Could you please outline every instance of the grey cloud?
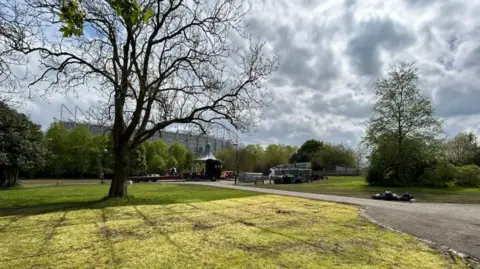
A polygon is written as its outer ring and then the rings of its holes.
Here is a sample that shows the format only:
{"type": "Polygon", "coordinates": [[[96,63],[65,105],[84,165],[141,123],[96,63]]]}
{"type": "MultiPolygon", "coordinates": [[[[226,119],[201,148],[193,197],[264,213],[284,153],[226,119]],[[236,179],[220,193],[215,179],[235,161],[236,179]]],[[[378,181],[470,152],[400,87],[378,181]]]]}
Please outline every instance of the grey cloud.
{"type": "Polygon", "coordinates": [[[372,104],[362,100],[356,100],[352,93],[348,93],[346,94],[342,94],[329,99],[328,99],[321,95],[316,95],[313,102],[309,107],[316,115],[321,115],[326,113],[340,116],[344,116],[348,118],[356,118],[360,119],[367,118],[371,115],[372,104]]]}
{"type": "Polygon", "coordinates": [[[262,37],[266,39],[268,41],[272,41],[276,39],[276,36],[272,29],[269,29],[269,25],[262,21],[257,18],[250,17],[246,19],[246,25],[247,23],[246,31],[256,37],[262,37]]]}
{"type": "Polygon", "coordinates": [[[464,68],[472,68],[476,69],[480,68],[480,45],[479,45],[471,51],[465,56],[465,60],[463,61],[462,66],[464,68]]]}
{"type": "Polygon", "coordinates": [[[356,133],[335,128],[330,128],[327,132],[323,132],[319,136],[312,125],[307,126],[291,121],[286,121],[274,120],[272,124],[271,128],[261,128],[251,135],[242,136],[243,141],[248,144],[262,144],[279,143],[299,146],[309,139],[316,139],[330,142],[338,144],[355,145],[360,141],[360,136],[356,133]]]}
{"type": "Polygon", "coordinates": [[[382,66],[379,55],[381,49],[394,52],[395,51],[402,50],[415,43],[416,39],[415,35],[401,25],[387,18],[388,19],[376,19],[361,23],[359,33],[350,40],[348,46],[348,54],[350,55],[352,64],[354,65],[357,72],[362,75],[373,76],[378,76],[382,66]]]}
{"type": "Polygon", "coordinates": [[[317,89],[328,90],[329,82],[338,76],[337,68],[334,57],[330,48],[321,46],[320,42],[323,37],[322,29],[312,25],[310,21],[303,21],[301,18],[287,25],[268,25],[256,18],[248,18],[248,31],[254,35],[259,36],[263,36],[267,41],[273,45],[280,58],[280,65],[278,70],[273,76],[271,81],[273,85],[278,86],[290,85],[294,87],[307,87],[317,89]],[[296,37],[296,33],[303,29],[311,29],[312,33],[308,35],[316,41],[312,43],[319,45],[314,49],[310,46],[303,46],[297,43],[296,37]]]}
{"type": "Polygon", "coordinates": [[[437,114],[442,117],[448,117],[480,114],[480,108],[479,104],[480,100],[480,89],[477,84],[475,85],[464,84],[460,82],[455,83],[451,83],[441,87],[435,91],[435,96],[434,101],[437,114]]]}
{"type": "Polygon", "coordinates": [[[292,48],[282,59],[282,61],[278,71],[279,75],[287,76],[292,79],[292,85],[309,85],[311,80],[316,76],[314,69],[310,67],[307,63],[313,56],[313,51],[303,48],[292,48]]]}
{"type": "Polygon", "coordinates": [[[435,3],[439,1],[435,0],[405,0],[408,5],[412,7],[419,8],[430,6],[435,3]]]}
{"type": "Polygon", "coordinates": [[[356,0],[345,0],[344,3],[345,7],[348,8],[352,6],[356,5],[356,0]]]}

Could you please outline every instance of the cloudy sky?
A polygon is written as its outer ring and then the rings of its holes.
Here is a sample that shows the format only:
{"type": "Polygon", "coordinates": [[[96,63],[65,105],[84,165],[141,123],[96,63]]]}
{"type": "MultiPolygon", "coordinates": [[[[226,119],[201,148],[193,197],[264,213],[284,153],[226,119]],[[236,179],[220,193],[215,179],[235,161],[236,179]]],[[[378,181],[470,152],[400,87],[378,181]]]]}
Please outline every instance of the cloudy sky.
{"type": "MultiPolygon", "coordinates": [[[[304,0],[258,0],[248,16],[249,32],[255,36],[262,36],[280,56],[280,67],[268,84],[274,100],[264,112],[264,119],[254,133],[242,137],[244,143],[277,143],[298,145],[311,138],[350,145],[355,145],[361,137],[370,114],[372,86],[374,80],[386,72],[390,65],[405,61],[415,61],[420,72],[421,88],[424,94],[433,100],[437,113],[445,122],[445,132],[450,137],[461,131],[474,131],[480,134],[480,16],[480,1],[430,0],[338,0],[326,1],[304,0]]],[[[48,126],[54,117],[60,118],[61,103],[73,110],[76,105],[86,110],[94,99],[89,93],[79,97],[58,95],[48,98],[48,102],[37,98],[24,108],[32,117],[35,122],[48,126]]]]}

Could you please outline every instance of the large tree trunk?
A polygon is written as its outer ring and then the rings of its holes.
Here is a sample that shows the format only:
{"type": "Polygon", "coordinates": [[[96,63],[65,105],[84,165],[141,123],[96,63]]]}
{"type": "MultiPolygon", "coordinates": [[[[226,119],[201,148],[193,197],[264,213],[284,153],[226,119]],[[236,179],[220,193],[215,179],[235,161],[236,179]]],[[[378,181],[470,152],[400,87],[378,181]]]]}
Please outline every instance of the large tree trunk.
{"type": "Polygon", "coordinates": [[[8,188],[16,185],[17,184],[18,176],[18,169],[6,167],[4,166],[2,167],[0,167],[0,188],[8,188]]]}
{"type": "Polygon", "coordinates": [[[115,158],[114,173],[109,192],[109,197],[113,197],[120,198],[127,196],[127,187],[126,183],[128,175],[129,158],[129,154],[126,146],[120,147],[115,150],[115,158]]]}

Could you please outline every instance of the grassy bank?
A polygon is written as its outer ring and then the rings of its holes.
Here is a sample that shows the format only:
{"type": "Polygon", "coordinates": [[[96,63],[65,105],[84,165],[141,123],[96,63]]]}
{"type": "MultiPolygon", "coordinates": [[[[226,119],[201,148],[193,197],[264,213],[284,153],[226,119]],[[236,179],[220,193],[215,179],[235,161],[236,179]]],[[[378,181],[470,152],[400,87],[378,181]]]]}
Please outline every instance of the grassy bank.
{"type": "Polygon", "coordinates": [[[256,187],[272,188],[277,189],[304,192],[324,194],[355,197],[364,198],[369,198],[376,193],[382,193],[388,190],[398,194],[402,194],[407,192],[415,196],[418,202],[460,203],[469,203],[480,204],[480,188],[465,188],[454,186],[446,188],[416,188],[418,187],[404,188],[376,187],[368,186],[363,177],[337,177],[331,176],[328,180],[324,180],[308,184],[284,185],[256,185],[256,187]]]}
{"type": "Polygon", "coordinates": [[[102,185],[54,186],[41,186],[0,191],[0,207],[3,214],[0,218],[0,268],[335,268],[467,268],[465,263],[458,259],[454,261],[412,237],[382,229],[359,217],[357,207],[304,199],[261,194],[193,185],[135,184],[129,187],[130,199],[100,201],[109,186],[102,185]]]}

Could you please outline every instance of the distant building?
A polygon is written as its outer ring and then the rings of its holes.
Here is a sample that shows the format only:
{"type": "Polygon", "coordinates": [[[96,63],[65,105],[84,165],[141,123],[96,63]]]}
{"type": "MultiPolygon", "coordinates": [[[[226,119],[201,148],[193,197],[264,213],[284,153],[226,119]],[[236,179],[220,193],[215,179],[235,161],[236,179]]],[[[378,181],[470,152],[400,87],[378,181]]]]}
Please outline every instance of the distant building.
{"type": "MultiPolygon", "coordinates": [[[[167,145],[171,145],[175,142],[179,142],[188,149],[192,150],[192,152],[198,155],[203,154],[205,145],[209,142],[211,146],[210,152],[215,153],[224,149],[233,147],[232,141],[218,138],[214,137],[210,137],[202,135],[191,134],[178,132],[166,131],[162,130],[154,134],[149,140],[163,140],[167,145]]],[[[106,127],[98,125],[88,125],[90,132],[94,135],[105,133],[109,131],[109,127],[106,127]]],[[[81,123],[77,123],[72,121],[61,121],[67,129],[73,129],[81,123]]]]}
{"type": "Polygon", "coordinates": [[[342,172],[356,172],[357,170],[357,169],[345,166],[330,166],[325,170],[329,171],[342,172]]]}

